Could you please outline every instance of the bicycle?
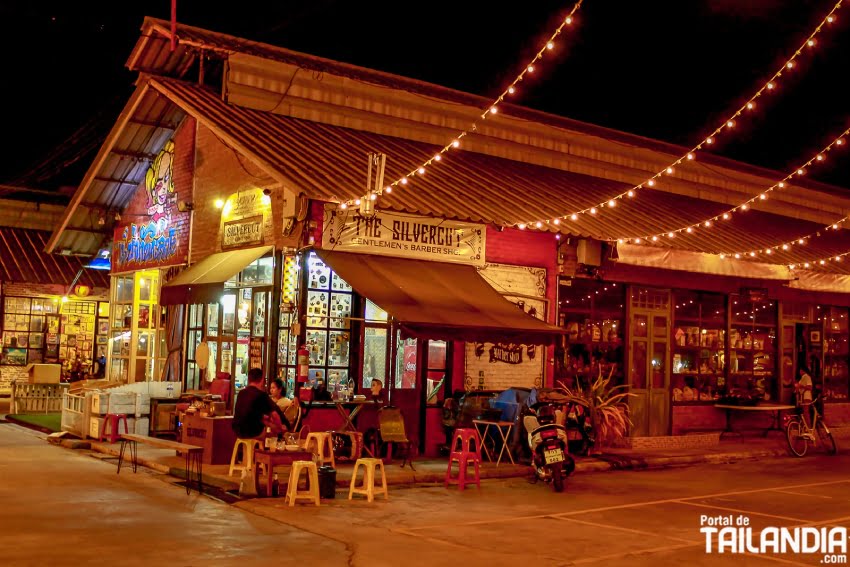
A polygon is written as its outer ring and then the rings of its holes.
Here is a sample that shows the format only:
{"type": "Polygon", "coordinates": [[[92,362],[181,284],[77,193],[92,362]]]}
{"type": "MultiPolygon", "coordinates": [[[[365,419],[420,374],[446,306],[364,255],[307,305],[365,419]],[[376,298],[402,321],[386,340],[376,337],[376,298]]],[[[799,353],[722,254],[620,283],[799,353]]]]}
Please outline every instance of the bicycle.
{"type": "Polygon", "coordinates": [[[828,455],[834,455],[837,451],[837,447],[833,437],[827,425],[820,415],[815,404],[817,398],[811,402],[802,405],[804,410],[799,414],[787,417],[786,430],[786,436],[790,450],[796,457],[803,457],[807,452],[809,443],[817,447],[820,441],[828,455]],[[811,407],[813,426],[810,428],[804,416],[808,407],[811,407]]]}

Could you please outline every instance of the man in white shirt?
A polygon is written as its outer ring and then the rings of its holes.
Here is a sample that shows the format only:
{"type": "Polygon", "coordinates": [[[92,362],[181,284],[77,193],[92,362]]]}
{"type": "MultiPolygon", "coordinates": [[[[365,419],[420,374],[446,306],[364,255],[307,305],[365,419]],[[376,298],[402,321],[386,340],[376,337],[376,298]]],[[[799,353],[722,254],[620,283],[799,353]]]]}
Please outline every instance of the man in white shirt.
{"type": "Polygon", "coordinates": [[[798,380],[795,386],[798,412],[802,415],[804,409],[808,410],[809,418],[811,422],[813,415],[811,409],[813,398],[812,392],[813,388],[813,382],[808,369],[804,366],[798,367],[798,380]]]}

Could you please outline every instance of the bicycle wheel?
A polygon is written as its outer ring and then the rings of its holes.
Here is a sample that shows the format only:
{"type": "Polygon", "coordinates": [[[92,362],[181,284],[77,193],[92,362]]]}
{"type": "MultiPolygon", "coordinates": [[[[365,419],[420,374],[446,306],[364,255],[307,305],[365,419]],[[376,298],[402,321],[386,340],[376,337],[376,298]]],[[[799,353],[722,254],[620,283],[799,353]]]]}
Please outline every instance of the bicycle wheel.
{"type": "Polygon", "coordinates": [[[819,441],[823,445],[825,452],[829,455],[834,455],[837,451],[837,447],[833,437],[827,426],[823,421],[819,420],[816,425],[816,430],[819,441]]]}
{"type": "Polygon", "coordinates": [[[800,421],[795,419],[789,422],[786,429],[786,435],[789,447],[793,454],[798,457],[802,457],[806,454],[808,446],[808,441],[804,436],[800,421]]]}

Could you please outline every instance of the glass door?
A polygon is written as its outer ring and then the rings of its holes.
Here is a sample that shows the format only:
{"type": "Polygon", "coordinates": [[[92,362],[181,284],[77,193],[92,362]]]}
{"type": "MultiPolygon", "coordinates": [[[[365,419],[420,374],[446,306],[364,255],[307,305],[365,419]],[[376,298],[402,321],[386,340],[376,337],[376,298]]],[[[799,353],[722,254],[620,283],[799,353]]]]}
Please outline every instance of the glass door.
{"type": "Polygon", "coordinates": [[[632,293],[630,320],[629,379],[630,393],[634,394],[629,399],[630,416],[633,423],[631,434],[635,436],[656,436],[668,434],[670,421],[670,373],[668,365],[669,355],[669,291],[637,288],[632,293]]]}
{"type": "Polygon", "coordinates": [[[422,400],[422,384],[425,373],[423,364],[424,354],[423,350],[428,341],[420,341],[414,338],[402,339],[400,330],[394,329],[395,340],[393,347],[394,370],[392,379],[390,383],[390,401],[392,405],[401,409],[404,419],[406,433],[409,439],[421,440],[420,429],[420,411],[422,400]]]}

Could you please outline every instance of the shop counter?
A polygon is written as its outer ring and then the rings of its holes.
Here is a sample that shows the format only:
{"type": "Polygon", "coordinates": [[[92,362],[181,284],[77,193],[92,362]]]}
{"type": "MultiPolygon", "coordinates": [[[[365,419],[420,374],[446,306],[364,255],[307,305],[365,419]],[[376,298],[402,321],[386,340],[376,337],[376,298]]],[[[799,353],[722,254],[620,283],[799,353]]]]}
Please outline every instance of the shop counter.
{"type": "Polygon", "coordinates": [[[232,428],[233,416],[203,417],[198,413],[183,413],[181,443],[203,447],[203,464],[230,464],[232,453],[236,440],[236,435],[232,428]]]}

